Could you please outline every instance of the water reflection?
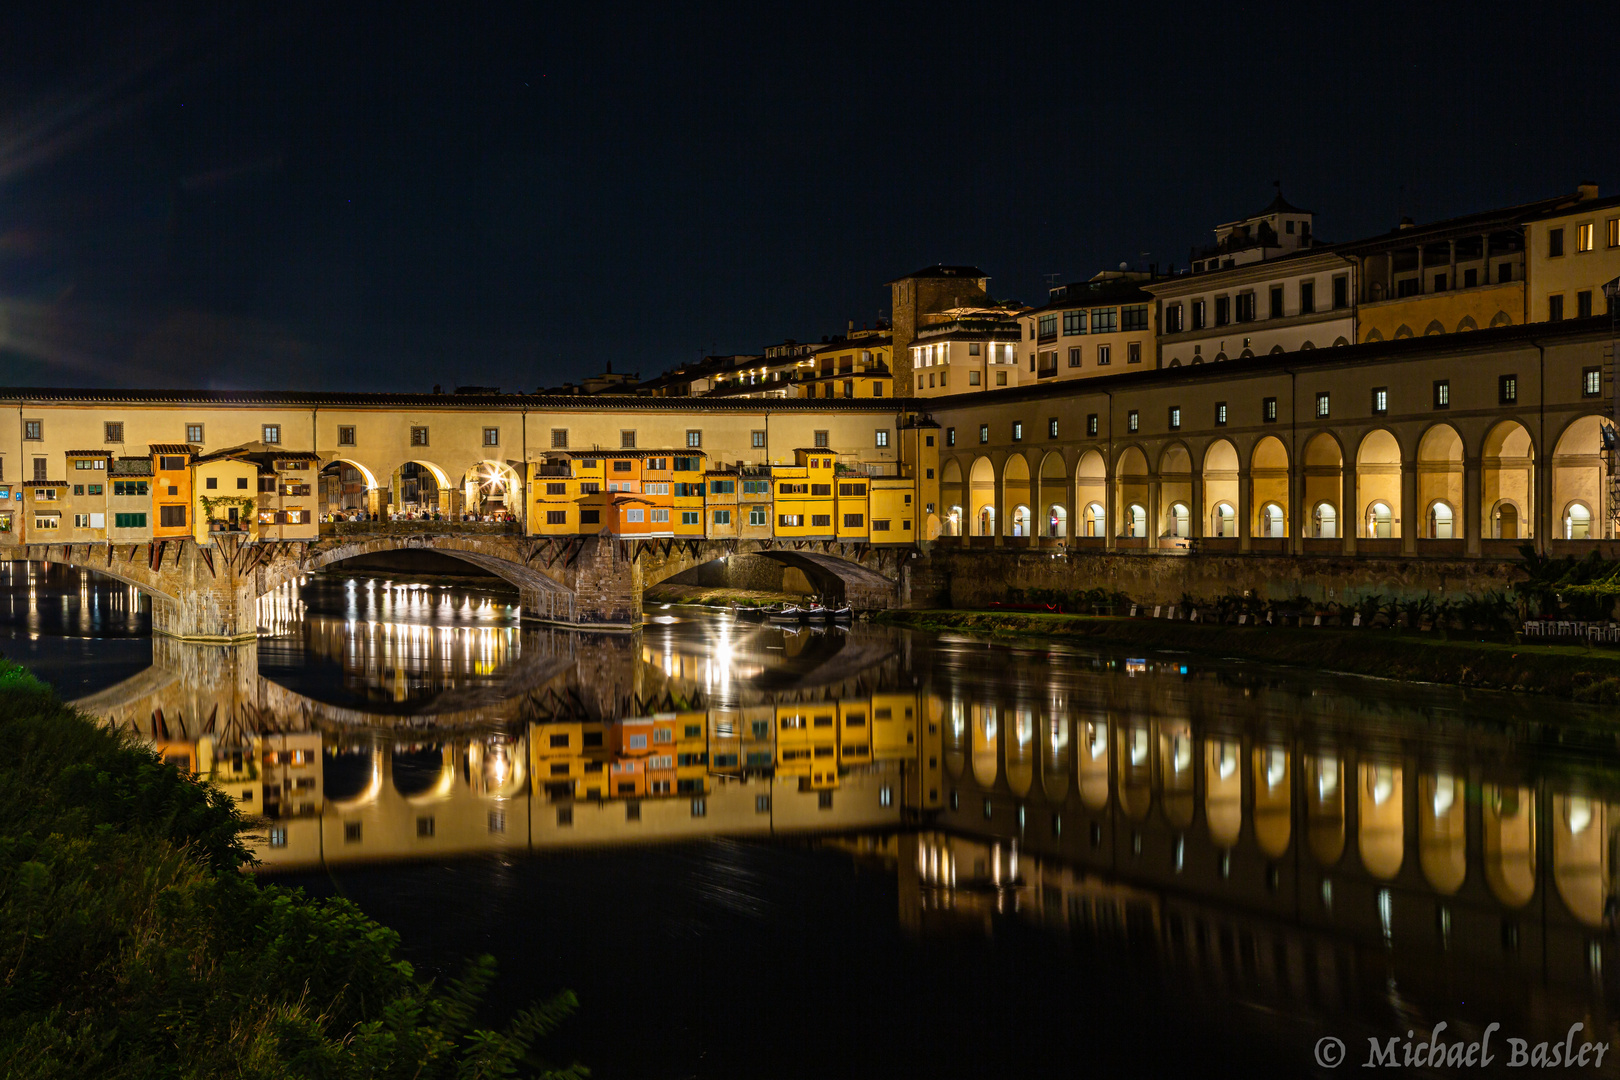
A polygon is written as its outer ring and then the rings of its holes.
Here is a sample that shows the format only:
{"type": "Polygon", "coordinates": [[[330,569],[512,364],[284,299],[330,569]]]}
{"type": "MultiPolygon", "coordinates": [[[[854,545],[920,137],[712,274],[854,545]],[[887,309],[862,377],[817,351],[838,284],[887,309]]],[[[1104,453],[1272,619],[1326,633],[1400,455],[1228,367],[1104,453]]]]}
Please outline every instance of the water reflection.
{"type": "MultiPolygon", "coordinates": [[[[795,635],[721,618],[680,616],[631,636],[530,630],[439,595],[372,600],[430,613],[402,624],[329,609],[328,584],[287,596],[286,619],[258,644],[229,649],[155,642],[153,669],[85,700],[86,707],[142,734],[178,765],[210,778],[262,819],[255,850],[270,869],[492,853],[506,855],[657,841],[815,836],[894,875],[900,923],[917,935],[995,933],[1008,918],[1091,942],[1121,942],[1242,1002],[1315,1023],[1352,1013],[1379,1032],[1438,1019],[1518,1019],[1532,1027],[1582,1018],[1608,1031],[1619,830],[1616,738],[1597,714],[1541,702],[1526,716],[1519,700],[1225,665],[1119,659],[1064,650],[1009,649],[872,628],[795,635]]],[[[360,605],[361,590],[339,590],[338,603],[360,605]]]]}

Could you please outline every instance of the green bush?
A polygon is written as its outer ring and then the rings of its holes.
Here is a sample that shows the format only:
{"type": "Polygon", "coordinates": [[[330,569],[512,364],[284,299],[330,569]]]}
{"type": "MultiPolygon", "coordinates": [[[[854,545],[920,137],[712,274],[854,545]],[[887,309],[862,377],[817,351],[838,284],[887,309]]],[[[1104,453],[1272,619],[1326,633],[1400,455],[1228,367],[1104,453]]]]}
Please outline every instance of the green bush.
{"type": "Polygon", "coordinates": [[[299,892],[263,885],[243,869],[251,859],[239,838],[245,825],[225,795],[161,763],[156,755],[64,706],[52,691],[15,666],[0,662],[0,1055],[8,1078],[85,1077],[414,1078],[587,1075],[579,1066],[551,1070],[533,1056],[537,1042],[570,1012],[575,1001],[568,992],[522,1014],[502,1033],[475,1028],[477,1005],[495,973],[488,957],[473,962],[462,979],[442,989],[420,981],[396,953],[398,937],[343,899],[312,901],[299,892]]]}

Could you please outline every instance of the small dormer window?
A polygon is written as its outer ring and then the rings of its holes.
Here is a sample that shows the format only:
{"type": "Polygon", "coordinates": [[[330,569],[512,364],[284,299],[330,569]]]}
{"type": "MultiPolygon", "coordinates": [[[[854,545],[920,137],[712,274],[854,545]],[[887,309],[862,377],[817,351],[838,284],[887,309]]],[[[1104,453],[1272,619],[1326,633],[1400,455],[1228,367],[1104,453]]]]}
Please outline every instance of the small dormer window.
{"type": "Polygon", "coordinates": [[[1286,234],[1294,234],[1295,230],[1295,220],[1291,219],[1285,221],[1284,226],[1286,234]]]}

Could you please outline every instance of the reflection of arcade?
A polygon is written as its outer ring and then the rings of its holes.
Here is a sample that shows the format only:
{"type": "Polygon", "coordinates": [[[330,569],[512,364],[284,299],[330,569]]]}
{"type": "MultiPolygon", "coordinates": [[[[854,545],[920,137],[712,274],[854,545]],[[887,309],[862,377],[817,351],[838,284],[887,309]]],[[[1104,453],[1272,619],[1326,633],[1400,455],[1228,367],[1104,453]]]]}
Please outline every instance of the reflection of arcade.
{"type": "MultiPolygon", "coordinates": [[[[1165,682],[1117,678],[1096,696],[1008,705],[958,698],[943,703],[944,803],[936,832],[902,839],[890,853],[901,877],[903,920],[920,931],[989,924],[993,916],[1012,914],[1086,935],[1156,948],[1166,963],[1186,966],[1284,1009],[1343,1007],[1347,995],[1374,1009],[1399,967],[1405,993],[1445,1001],[1449,965],[1464,963],[1493,973],[1491,986],[1470,986],[1468,1002],[1504,1002],[1549,971],[1572,1016],[1590,1008],[1591,987],[1605,977],[1617,891],[1613,855],[1620,836],[1620,791],[1576,774],[1526,775],[1509,736],[1436,745],[1432,731],[1351,737],[1319,715],[1324,730],[1291,730],[1276,721],[1285,704],[1259,691],[1243,719],[1203,720],[1193,691],[1165,693],[1165,682]]],[[[1175,674],[1181,665],[1145,665],[1175,674]]]]}

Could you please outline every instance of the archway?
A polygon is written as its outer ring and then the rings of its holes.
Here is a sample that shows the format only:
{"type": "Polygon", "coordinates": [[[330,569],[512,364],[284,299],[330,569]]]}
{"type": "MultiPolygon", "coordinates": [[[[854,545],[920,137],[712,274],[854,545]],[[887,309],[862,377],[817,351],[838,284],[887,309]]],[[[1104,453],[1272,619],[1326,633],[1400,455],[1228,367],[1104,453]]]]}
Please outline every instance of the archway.
{"type": "Polygon", "coordinates": [[[461,505],[458,513],[470,516],[475,520],[503,520],[509,515],[521,521],[523,513],[523,482],[519,473],[508,463],[486,459],[476,464],[464,475],[461,485],[461,505]]]}
{"type": "Polygon", "coordinates": [[[388,516],[415,519],[437,515],[447,518],[453,512],[452,501],[454,488],[444,470],[432,462],[411,459],[398,467],[390,478],[388,516]]]}
{"type": "Polygon", "coordinates": [[[1342,782],[1343,764],[1338,758],[1311,755],[1304,758],[1304,796],[1308,845],[1319,867],[1324,870],[1335,866],[1343,854],[1346,838],[1345,788],[1342,782]]]}
{"type": "Polygon", "coordinates": [[[1462,885],[1466,876],[1466,806],[1464,782],[1449,773],[1420,776],[1418,790],[1418,832],[1419,862],[1425,878],[1433,889],[1441,895],[1453,895],[1462,885]]]}
{"type": "Polygon", "coordinates": [[[1534,477],[1534,446],[1527,430],[1522,424],[1510,420],[1498,423],[1488,432],[1484,442],[1481,462],[1483,490],[1482,506],[1486,515],[1481,534],[1494,539],[1515,540],[1533,537],[1534,477]]]}
{"type": "Polygon", "coordinates": [[[962,536],[965,523],[962,509],[963,501],[963,476],[960,464],[954,458],[946,461],[941,469],[941,505],[945,508],[944,523],[944,536],[962,536]]]}
{"type": "Polygon", "coordinates": [[[1102,456],[1097,450],[1088,450],[1081,455],[1077,466],[1076,481],[1076,503],[1082,507],[1079,536],[1099,539],[1106,536],[1106,466],[1102,456]]]}
{"type": "Polygon", "coordinates": [[[974,536],[994,536],[995,498],[995,482],[994,467],[987,457],[979,457],[972,464],[969,474],[969,487],[970,511],[975,529],[974,536]]]}
{"type": "Polygon", "coordinates": [[[1606,504],[1604,497],[1608,482],[1608,471],[1603,450],[1600,419],[1596,416],[1585,416],[1576,420],[1565,429],[1556,443],[1551,464],[1552,479],[1551,504],[1558,536],[1564,539],[1594,540],[1605,537],[1606,504]]]}
{"type": "Polygon", "coordinates": [[[1529,902],[1535,891],[1536,867],[1535,791],[1532,787],[1485,784],[1481,787],[1484,877],[1493,895],[1506,906],[1518,908],[1529,902]]]}
{"type": "Polygon", "coordinates": [[[1235,447],[1229,440],[1220,439],[1205,451],[1201,479],[1203,486],[1204,505],[1209,508],[1206,536],[1220,538],[1236,537],[1236,507],[1239,500],[1239,481],[1238,458],[1235,447]]]}
{"type": "Polygon", "coordinates": [[[1585,795],[1572,793],[1552,795],[1552,870],[1557,892],[1571,914],[1588,926],[1601,926],[1611,886],[1610,866],[1612,841],[1608,827],[1608,803],[1585,795]]]}
{"type": "Polygon", "coordinates": [[[1287,452],[1281,440],[1274,436],[1266,436],[1256,445],[1251,458],[1251,492],[1255,520],[1250,524],[1254,535],[1276,539],[1288,536],[1287,508],[1290,496],[1287,452]]]}
{"type": "Polygon", "coordinates": [[[1400,519],[1392,510],[1401,504],[1401,454],[1399,445],[1391,433],[1382,428],[1366,434],[1357,451],[1357,519],[1361,537],[1372,539],[1391,539],[1400,537],[1400,519]]]}
{"type": "Polygon", "coordinates": [[[1139,447],[1131,446],[1126,448],[1120,456],[1116,470],[1118,489],[1117,505],[1119,509],[1118,536],[1143,539],[1147,536],[1148,470],[1145,456],[1139,447]]]}
{"type": "Polygon", "coordinates": [[[1358,846],[1362,862],[1366,870],[1376,878],[1390,880],[1396,876],[1404,859],[1404,815],[1403,772],[1400,766],[1362,763],[1359,767],[1358,811],[1359,815],[1358,846]]]}
{"type": "Polygon", "coordinates": [[[1161,520],[1157,523],[1158,535],[1179,538],[1191,537],[1190,506],[1193,495],[1193,481],[1191,457],[1186,447],[1178,443],[1167,447],[1160,456],[1159,473],[1161,481],[1161,520]]]}
{"type": "Polygon", "coordinates": [[[1342,492],[1343,455],[1337,440],[1325,431],[1312,436],[1304,448],[1304,503],[1311,509],[1307,535],[1319,539],[1335,539],[1340,535],[1338,527],[1338,508],[1342,492]]]}
{"type": "Polygon", "coordinates": [[[1419,442],[1417,457],[1418,508],[1425,516],[1423,536],[1429,539],[1451,539],[1462,535],[1455,526],[1457,514],[1463,503],[1463,443],[1456,430],[1448,424],[1436,424],[1425,432],[1419,442]]]}
{"type": "Polygon", "coordinates": [[[1026,537],[1030,535],[1030,515],[1027,508],[1031,500],[1030,469],[1024,455],[1015,453],[1009,456],[1002,468],[1002,505],[1006,509],[1006,536],[1026,537]]]}
{"type": "Polygon", "coordinates": [[[1038,490],[1035,505],[1042,509],[1041,520],[1041,535],[1049,537],[1062,537],[1066,535],[1067,515],[1067,469],[1062,455],[1056,452],[1049,452],[1043,457],[1038,476],[1038,490]]]}
{"type": "Polygon", "coordinates": [[[377,491],[378,485],[375,476],[368,468],[353,460],[340,458],[332,461],[322,468],[319,478],[319,501],[320,513],[347,516],[375,511],[373,492],[377,491]]]}
{"type": "Polygon", "coordinates": [[[1212,739],[1205,744],[1205,815],[1211,843],[1219,849],[1229,849],[1236,845],[1241,832],[1243,809],[1242,790],[1241,743],[1237,740],[1212,739]]]}
{"type": "Polygon", "coordinates": [[[1253,824],[1257,845],[1272,860],[1280,859],[1286,854],[1291,836],[1292,813],[1291,798],[1292,790],[1290,761],[1287,748],[1281,745],[1256,748],[1253,752],[1254,802],[1253,824]]]}

